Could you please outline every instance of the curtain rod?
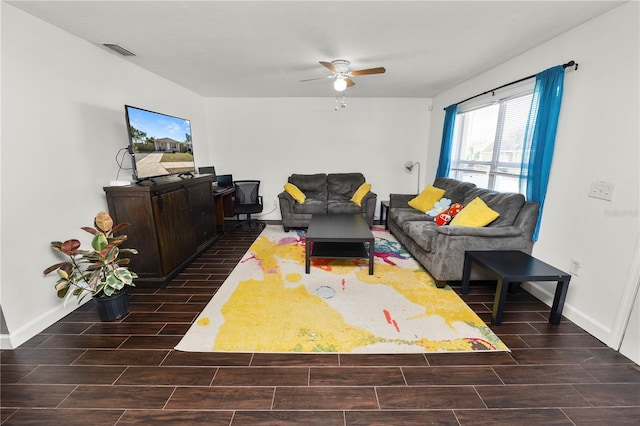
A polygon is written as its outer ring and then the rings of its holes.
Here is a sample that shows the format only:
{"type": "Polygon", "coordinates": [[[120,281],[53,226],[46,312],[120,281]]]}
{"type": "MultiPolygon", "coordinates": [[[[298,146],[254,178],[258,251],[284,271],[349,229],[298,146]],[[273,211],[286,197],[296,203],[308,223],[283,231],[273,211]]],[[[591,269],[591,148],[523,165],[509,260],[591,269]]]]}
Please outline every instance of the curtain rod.
{"type": "MultiPolygon", "coordinates": [[[[535,74],[519,79],[484,92],[470,97],[454,104],[457,105],[461,104],[475,98],[491,93],[495,91],[511,85],[519,83],[535,77],[538,74],[535,74]]],[[[577,70],[579,64],[572,60],[562,65],[564,69],[574,66],[574,70],[577,70]]]]}

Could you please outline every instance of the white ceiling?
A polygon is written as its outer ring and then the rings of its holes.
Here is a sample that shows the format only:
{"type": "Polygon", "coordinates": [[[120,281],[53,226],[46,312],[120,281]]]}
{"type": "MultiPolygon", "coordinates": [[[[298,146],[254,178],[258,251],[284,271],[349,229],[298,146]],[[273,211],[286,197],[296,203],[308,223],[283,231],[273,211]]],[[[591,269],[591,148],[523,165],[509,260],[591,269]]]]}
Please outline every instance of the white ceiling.
{"type": "MultiPolygon", "coordinates": [[[[351,70],[383,66],[388,70],[385,74],[354,77],[356,85],[346,91],[349,97],[431,97],[516,56],[580,24],[620,5],[622,1],[277,1],[32,1],[6,1],[39,18],[97,45],[106,42],[116,43],[135,53],[135,57],[119,57],[207,97],[313,97],[334,96],[330,78],[301,83],[302,79],[319,78],[331,74],[317,62],[343,58],[352,62],[351,70]]],[[[579,57],[566,57],[561,61],[581,61],[579,57]]]]}

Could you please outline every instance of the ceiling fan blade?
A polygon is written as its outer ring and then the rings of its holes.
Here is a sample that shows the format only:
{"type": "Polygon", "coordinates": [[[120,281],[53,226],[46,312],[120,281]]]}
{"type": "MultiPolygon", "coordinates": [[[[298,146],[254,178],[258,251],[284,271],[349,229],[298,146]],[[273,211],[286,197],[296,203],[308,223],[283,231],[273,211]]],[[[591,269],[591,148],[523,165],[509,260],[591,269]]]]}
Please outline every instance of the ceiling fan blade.
{"type": "Polygon", "coordinates": [[[347,84],[347,88],[350,87],[354,86],[355,84],[355,82],[349,78],[347,78],[349,77],[345,78],[345,80],[347,84]]]}
{"type": "Polygon", "coordinates": [[[335,72],[339,72],[337,70],[332,63],[328,62],[320,61],[319,63],[324,66],[331,71],[335,73],[335,72]]]}
{"type": "Polygon", "coordinates": [[[383,67],[377,67],[375,68],[366,69],[360,70],[352,71],[351,70],[350,75],[355,76],[386,73],[386,69],[383,67]]]}
{"type": "Polygon", "coordinates": [[[333,78],[332,74],[331,76],[322,77],[320,78],[316,78],[300,80],[299,82],[306,82],[310,81],[321,80],[329,78],[333,78]]]}

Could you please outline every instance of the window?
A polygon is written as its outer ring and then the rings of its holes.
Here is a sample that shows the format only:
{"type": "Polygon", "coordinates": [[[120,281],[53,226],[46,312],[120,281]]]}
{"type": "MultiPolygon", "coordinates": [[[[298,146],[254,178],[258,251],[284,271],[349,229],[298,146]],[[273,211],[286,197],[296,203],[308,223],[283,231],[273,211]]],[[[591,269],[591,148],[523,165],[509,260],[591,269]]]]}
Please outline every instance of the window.
{"type": "Polygon", "coordinates": [[[532,97],[532,88],[519,89],[519,93],[504,97],[497,101],[458,109],[453,138],[453,151],[449,176],[456,179],[473,183],[480,187],[506,192],[520,192],[519,180],[526,125],[532,97]]]}

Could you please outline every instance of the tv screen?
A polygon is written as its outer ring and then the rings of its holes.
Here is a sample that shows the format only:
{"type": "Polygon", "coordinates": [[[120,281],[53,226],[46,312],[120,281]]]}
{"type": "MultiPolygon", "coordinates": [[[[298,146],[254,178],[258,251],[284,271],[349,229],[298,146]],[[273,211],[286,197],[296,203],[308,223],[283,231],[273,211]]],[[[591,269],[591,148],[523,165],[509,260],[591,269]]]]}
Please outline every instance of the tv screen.
{"type": "Polygon", "coordinates": [[[133,179],[137,181],[163,176],[179,174],[192,174],[195,170],[192,140],[191,125],[189,120],[131,106],[125,104],[126,121],[129,139],[129,151],[132,155],[133,179]]]}
{"type": "Polygon", "coordinates": [[[231,174],[228,174],[224,175],[218,175],[217,178],[217,182],[219,187],[223,187],[228,188],[233,187],[233,178],[231,174]]]}

